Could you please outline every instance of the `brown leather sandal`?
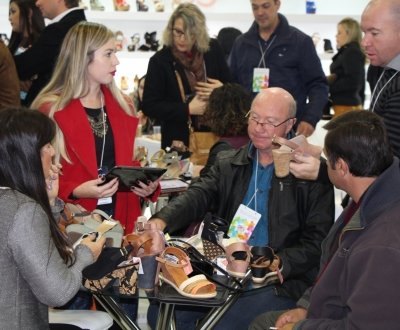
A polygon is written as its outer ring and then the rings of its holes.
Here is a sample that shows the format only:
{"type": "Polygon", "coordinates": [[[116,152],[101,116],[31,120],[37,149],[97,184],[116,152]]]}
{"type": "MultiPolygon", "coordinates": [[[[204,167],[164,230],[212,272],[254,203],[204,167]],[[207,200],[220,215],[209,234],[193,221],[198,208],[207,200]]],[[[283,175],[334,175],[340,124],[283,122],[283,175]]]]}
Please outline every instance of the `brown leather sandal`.
{"type": "Polygon", "coordinates": [[[189,278],[185,272],[185,268],[190,266],[190,262],[189,258],[184,251],[176,247],[167,247],[160,256],[156,258],[161,265],[161,270],[164,281],[173,287],[177,292],[186,297],[200,299],[212,298],[216,296],[216,285],[208,280],[204,275],[196,275],[189,278]]]}

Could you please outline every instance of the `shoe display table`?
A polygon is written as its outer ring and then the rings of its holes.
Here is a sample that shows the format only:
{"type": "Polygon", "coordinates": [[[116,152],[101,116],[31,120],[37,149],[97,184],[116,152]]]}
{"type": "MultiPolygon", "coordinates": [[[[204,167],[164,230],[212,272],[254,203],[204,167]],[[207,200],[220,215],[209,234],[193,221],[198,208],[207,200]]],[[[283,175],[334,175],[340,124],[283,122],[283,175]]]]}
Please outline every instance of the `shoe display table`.
{"type": "MultiPolygon", "coordinates": [[[[202,306],[211,308],[207,314],[198,325],[196,329],[201,330],[212,329],[230,307],[239,297],[240,293],[260,289],[272,284],[271,282],[255,285],[251,280],[251,273],[249,269],[245,277],[238,281],[242,286],[241,290],[235,291],[231,291],[224,287],[217,284],[217,297],[206,299],[201,299],[187,298],[181,295],[171,286],[164,282],[153,290],[146,291],[140,290],[138,296],[131,297],[134,299],[148,299],[157,301],[160,305],[156,329],[154,330],[164,330],[169,329],[171,325],[175,325],[174,316],[174,310],[175,306],[180,305],[197,307],[202,306]]],[[[137,324],[131,320],[121,308],[118,303],[119,296],[110,293],[108,294],[93,293],[95,298],[105,309],[114,320],[117,323],[124,329],[140,330],[137,324]]],[[[233,283],[225,283],[230,285],[239,289],[240,285],[233,283]]],[[[226,279],[222,276],[218,276],[219,282],[226,279]]],[[[124,298],[130,298],[124,295],[124,298]]]]}

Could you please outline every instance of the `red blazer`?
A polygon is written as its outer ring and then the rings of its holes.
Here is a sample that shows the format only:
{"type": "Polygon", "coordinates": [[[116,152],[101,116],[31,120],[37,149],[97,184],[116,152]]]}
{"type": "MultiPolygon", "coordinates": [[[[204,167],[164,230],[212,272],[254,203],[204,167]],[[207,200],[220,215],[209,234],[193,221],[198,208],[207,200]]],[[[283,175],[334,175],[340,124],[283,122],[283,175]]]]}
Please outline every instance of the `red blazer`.
{"type": "MultiPolygon", "coordinates": [[[[64,109],[55,113],[54,118],[63,133],[67,152],[72,163],[68,163],[64,159],[60,160],[63,167],[63,174],[60,178],[60,184],[59,195],[64,201],[79,204],[90,211],[96,208],[98,199],[86,198],[76,199],[72,200],[69,198],[73,190],[82,183],[94,179],[98,178],[95,142],[93,134],[84,109],[79,100],[74,98],[64,109]]],[[[138,118],[126,114],[107,88],[102,86],[107,113],[114,137],[115,161],[115,165],[140,166],[139,162],[133,161],[134,141],[138,122],[138,118]]],[[[132,192],[117,192],[114,218],[120,221],[125,228],[126,233],[132,233],[137,218],[141,213],[140,198],[132,192]]],[[[159,193],[159,189],[152,199],[156,200],[159,193]]],[[[42,111],[47,113],[46,109],[40,109],[42,111]]]]}

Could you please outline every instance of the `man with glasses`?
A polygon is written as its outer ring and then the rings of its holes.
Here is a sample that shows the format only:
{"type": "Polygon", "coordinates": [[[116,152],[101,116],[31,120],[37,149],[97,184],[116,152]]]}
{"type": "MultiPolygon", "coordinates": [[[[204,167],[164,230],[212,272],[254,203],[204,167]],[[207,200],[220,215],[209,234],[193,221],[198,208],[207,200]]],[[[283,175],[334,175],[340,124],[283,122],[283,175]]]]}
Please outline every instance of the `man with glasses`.
{"type": "MultiPolygon", "coordinates": [[[[279,265],[283,278],[283,283],[267,287],[256,292],[242,294],[218,323],[215,329],[246,329],[250,322],[258,313],[281,308],[290,308],[302,294],[309,284],[313,283],[318,270],[318,262],[320,255],[320,244],[332,225],[334,216],[333,186],[329,183],[299,180],[291,175],[281,178],[275,176],[272,156],[273,144],[272,139],[274,135],[284,137],[291,131],[296,119],[296,104],[292,96],[286,91],[280,88],[270,88],[261,92],[255,97],[248,115],[248,133],[251,141],[240,149],[220,152],[214,165],[207,173],[192,184],[186,192],[177,197],[150,219],[157,223],[160,228],[171,233],[175,233],[205,216],[206,212],[210,212],[231,222],[239,207],[246,206],[260,215],[260,219],[247,243],[252,246],[271,246],[279,258],[279,265]]],[[[178,305],[175,309],[178,328],[192,329],[196,321],[187,316],[193,311],[182,312],[178,305]],[[192,321],[183,324],[183,319],[192,321]]]]}

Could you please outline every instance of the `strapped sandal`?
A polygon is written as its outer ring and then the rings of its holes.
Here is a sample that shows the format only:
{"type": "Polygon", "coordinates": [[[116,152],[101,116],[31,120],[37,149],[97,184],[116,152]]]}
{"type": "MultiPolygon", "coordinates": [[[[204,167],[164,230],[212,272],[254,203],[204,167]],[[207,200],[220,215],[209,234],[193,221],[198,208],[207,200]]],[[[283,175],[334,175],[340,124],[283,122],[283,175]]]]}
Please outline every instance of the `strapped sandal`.
{"type": "Polygon", "coordinates": [[[184,251],[176,247],[167,247],[160,256],[156,258],[161,265],[162,274],[164,281],[170,285],[179,293],[183,296],[191,298],[204,299],[216,297],[216,285],[208,280],[204,275],[196,275],[189,278],[185,272],[185,268],[190,266],[190,262],[189,258],[184,251]]]}
{"type": "Polygon", "coordinates": [[[254,246],[251,250],[252,257],[251,259],[251,263],[252,281],[255,283],[260,284],[267,280],[266,279],[277,275],[277,273],[270,270],[270,268],[274,260],[275,256],[274,252],[272,248],[267,246],[254,246]]]}
{"type": "Polygon", "coordinates": [[[321,156],[322,148],[319,146],[308,143],[307,139],[303,135],[299,135],[289,140],[285,139],[285,138],[274,135],[272,139],[272,143],[278,144],[282,146],[286,149],[288,149],[291,151],[299,151],[310,155],[316,158],[318,158],[321,156]]]}
{"type": "Polygon", "coordinates": [[[242,242],[237,242],[229,245],[226,249],[226,258],[228,263],[226,269],[229,274],[236,277],[240,278],[244,278],[246,274],[250,261],[250,252],[249,247],[246,243],[242,242]]]}
{"type": "Polygon", "coordinates": [[[144,289],[153,289],[158,282],[159,265],[156,258],[162,251],[164,249],[165,243],[161,233],[150,224],[145,224],[143,232],[126,235],[124,242],[125,245],[129,244],[133,246],[132,256],[140,257],[142,265],[143,273],[139,273],[138,280],[138,287],[144,289]]]}

